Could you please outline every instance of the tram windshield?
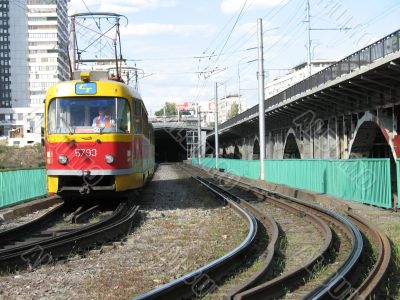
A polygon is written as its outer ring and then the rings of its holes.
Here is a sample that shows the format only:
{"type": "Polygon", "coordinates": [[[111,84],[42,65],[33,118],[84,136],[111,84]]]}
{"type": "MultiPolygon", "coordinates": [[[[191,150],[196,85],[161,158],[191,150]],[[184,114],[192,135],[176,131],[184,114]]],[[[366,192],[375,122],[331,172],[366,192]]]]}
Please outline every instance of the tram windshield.
{"type": "Polygon", "coordinates": [[[86,133],[131,133],[131,117],[129,104],[126,99],[118,98],[87,98],[59,98],[55,99],[50,103],[48,111],[48,134],[63,134],[86,133]]]}

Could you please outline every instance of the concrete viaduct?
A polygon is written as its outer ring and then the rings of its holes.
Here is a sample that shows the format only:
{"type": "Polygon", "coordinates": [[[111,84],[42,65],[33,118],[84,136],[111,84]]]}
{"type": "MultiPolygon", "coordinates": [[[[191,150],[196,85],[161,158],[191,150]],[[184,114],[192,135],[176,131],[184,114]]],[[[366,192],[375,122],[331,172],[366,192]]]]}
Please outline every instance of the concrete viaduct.
{"type": "MultiPolygon", "coordinates": [[[[393,163],[400,155],[400,82],[400,55],[399,46],[400,30],[349,56],[265,101],[266,143],[266,159],[300,158],[304,159],[386,158],[390,158],[393,163]]],[[[219,138],[220,142],[219,153],[221,157],[252,160],[259,158],[260,150],[258,140],[258,104],[248,110],[220,125],[219,138]]],[[[214,131],[206,136],[210,154],[214,141],[214,131]]]]}

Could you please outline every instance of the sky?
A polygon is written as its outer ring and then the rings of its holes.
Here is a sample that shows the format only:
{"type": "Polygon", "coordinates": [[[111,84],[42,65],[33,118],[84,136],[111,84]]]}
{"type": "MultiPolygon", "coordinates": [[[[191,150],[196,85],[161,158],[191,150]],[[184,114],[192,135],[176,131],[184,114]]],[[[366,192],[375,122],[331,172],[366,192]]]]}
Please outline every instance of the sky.
{"type": "MultiPolygon", "coordinates": [[[[122,54],[128,61],[128,65],[137,67],[144,70],[144,78],[140,80],[140,91],[148,110],[152,114],[163,106],[165,102],[188,102],[207,101],[213,98],[215,82],[218,82],[218,97],[238,93],[240,80],[240,93],[246,98],[248,108],[258,103],[257,80],[257,49],[257,18],[263,18],[264,65],[266,82],[283,75],[291,68],[307,60],[306,0],[133,0],[72,0],[69,4],[69,14],[81,12],[112,12],[125,15],[129,23],[121,22],[121,34],[122,54]]],[[[400,29],[400,0],[310,0],[311,21],[312,59],[338,60],[400,29]]]]}

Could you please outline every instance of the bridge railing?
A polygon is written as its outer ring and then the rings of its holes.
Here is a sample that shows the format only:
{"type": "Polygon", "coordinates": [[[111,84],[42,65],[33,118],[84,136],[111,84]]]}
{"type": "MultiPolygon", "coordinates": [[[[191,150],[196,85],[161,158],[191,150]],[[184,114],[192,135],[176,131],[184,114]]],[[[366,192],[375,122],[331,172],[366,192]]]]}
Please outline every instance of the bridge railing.
{"type": "MultiPolygon", "coordinates": [[[[265,108],[270,108],[284,101],[285,100],[314,88],[327,82],[338,78],[370,64],[392,53],[399,51],[400,30],[399,30],[387,36],[346,57],[345,58],[330,66],[297,83],[280,93],[265,100],[265,108]]],[[[242,113],[220,125],[220,130],[226,128],[235,124],[239,121],[254,115],[258,113],[258,105],[256,105],[242,113]]]]}

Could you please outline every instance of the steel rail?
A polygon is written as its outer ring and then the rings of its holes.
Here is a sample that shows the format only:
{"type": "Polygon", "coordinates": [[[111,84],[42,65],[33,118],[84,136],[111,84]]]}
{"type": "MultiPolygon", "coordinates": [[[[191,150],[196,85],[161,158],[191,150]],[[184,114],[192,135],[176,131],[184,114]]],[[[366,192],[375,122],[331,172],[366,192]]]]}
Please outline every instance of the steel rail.
{"type": "MultiPolygon", "coordinates": [[[[328,259],[330,249],[331,249],[333,242],[332,232],[327,223],[320,218],[312,214],[305,212],[305,214],[308,214],[309,218],[314,220],[314,222],[324,238],[324,241],[318,252],[304,264],[290,271],[268,281],[238,293],[229,299],[274,299],[282,295],[282,291],[286,288],[292,290],[298,286],[302,281],[305,278],[309,277],[314,267],[328,259]]],[[[289,205],[286,209],[290,207],[289,205]]]]}
{"type": "Polygon", "coordinates": [[[328,297],[335,298],[347,295],[350,291],[351,287],[346,278],[354,269],[360,258],[363,248],[363,238],[359,229],[348,219],[336,211],[305,202],[298,199],[274,192],[274,194],[284,199],[292,201],[300,205],[312,208],[327,216],[329,215],[341,223],[345,225],[349,231],[352,244],[352,248],[346,260],[339,267],[336,273],[326,280],[319,286],[303,298],[305,299],[320,299],[328,297]],[[341,289],[343,286],[345,289],[341,289]]]}
{"type": "Polygon", "coordinates": [[[81,212],[80,212],[72,217],[72,223],[83,223],[84,220],[88,220],[99,208],[100,206],[101,205],[97,204],[81,212]]]}
{"type": "MultiPolygon", "coordinates": [[[[295,214],[302,214],[309,219],[310,223],[316,224],[316,228],[324,238],[324,242],[317,254],[312,257],[307,263],[291,271],[273,279],[256,285],[256,281],[260,279],[259,274],[255,273],[247,283],[248,284],[237,287],[228,293],[224,295],[224,299],[256,299],[272,299],[279,296],[282,292],[283,288],[289,286],[295,286],[301,279],[310,274],[310,270],[319,263],[325,260],[332,245],[332,232],[327,223],[317,216],[306,211],[304,211],[286,202],[279,201],[276,199],[274,204],[285,210],[295,214]]],[[[258,194],[258,198],[264,198],[264,195],[258,194]]],[[[246,201],[241,201],[240,203],[246,203],[246,201]]],[[[249,186],[245,187],[249,190],[249,186]]],[[[227,179],[231,182],[233,180],[227,179]]]]}
{"type": "Polygon", "coordinates": [[[55,218],[61,215],[65,208],[64,203],[58,205],[41,216],[33,220],[18,226],[1,231],[0,232],[0,247],[13,240],[26,236],[30,232],[34,231],[42,227],[44,224],[49,222],[55,218]]]}
{"type": "Polygon", "coordinates": [[[117,208],[111,215],[105,218],[98,222],[75,229],[67,233],[60,234],[60,235],[48,238],[44,238],[38,241],[34,242],[29,242],[29,236],[25,237],[27,242],[21,245],[4,249],[0,249],[0,262],[2,257],[7,255],[26,250],[36,245],[40,246],[60,240],[61,240],[67,237],[76,235],[77,233],[81,233],[106,225],[114,220],[114,218],[119,217],[124,211],[125,206],[122,202],[117,208]]]}
{"type": "Polygon", "coordinates": [[[352,212],[347,212],[347,214],[352,221],[357,224],[357,226],[361,228],[363,232],[370,235],[378,249],[376,261],[372,269],[369,273],[368,277],[355,289],[354,293],[351,294],[348,299],[365,299],[373,294],[379,283],[381,283],[389,267],[390,262],[391,258],[391,246],[389,240],[385,234],[375,226],[372,226],[367,220],[356,214],[352,212]]]}
{"type": "MultiPolygon", "coordinates": [[[[231,299],[235,295],[243,291],[255,286],[260,283],[263,279],[267,277],[272,270],[272,263],[276,253],[275,250],[276,249],[279,236],[279,228],[276,222],[269,214],[262,212],[243,198],[233,193],[224,187],[219,186],[210,180],[203,178],[205,180],[216,188],[227,194],[232,198],[240,205],[252,213],[264,227],[268,233],[269,239],[269,243],[265,250],[259,257],[264,257],[262,265],[257,272],[256,272],[243,283],[234,287],[234,288],[224,295],[224,299],[231,299]]],[[[181,166],[189,175],[193,177],[192,173],[185,166],[181,165],[181,166]]]]}
{"type": "Polygon", "coordinates": [[[211,181],[203,178],[204,181],[211,185],[215,188],[221,190],[230,197],[234,199],[240,205],[249,211],[255,216],[256,216],[257,220],[263,224],[267,231],[269,231],[270,241],[265,252],[266,252],[266,256],[259,270],[243,283],[237,286],[226,294],[224,295],[224,299],[231,299],[235,295],[256,285],[266,276],[271,272],[272,263],[276,253],[275,250],[279,236],[279,230],[278,226],[276,222],[270,215],[263,213],[254,206],[247,201],[231,192],[223,188],[218,186],[211,181]]]}
{"type": "MultiPolygon", "coordinates": [[[[258,187],[254,187],[249,184],[242,182],[237,182],[238,185],[252,191],[257,192],[261,195],[268,197],[274,196],[281,199],[289,200],[297,205],[318,211],[318,214],[323,215],[328,219],[335,220],[336,225],[347,229],[352,246],[350,253],[345,261],[339,266],[338,271],[326,280],[319,286],[311,292],[306,295],[303,299],[320,299],[328,297],[328,298],[338,293],[347,294],[350,292],[350,287],[347,283],[346,276],[349,276],[354,269],[361,255],[363,248],[363,239],[360,230],[349,220],[337,212],[312,204],[306,202],[293,197],[287,196],[277,192],[258,187]],[[339,289],[345,285],[345,290],[339,289]]],[[[222,180],[227,179],[220,174],[214,174],[222,180]]]]}
{"type": "MultiPolygon", "coordinates": [[[[324,239],[324,243],[316,255],[315,255],[305,264],[288,273],[282,275],[267,282],[260,282],[270,266],[268,260],[266,265],[243,284],[236,287],[228,293],[224,295],[224,299],[244,299],[249,298],[254,299],[256,293],[258,298],[263,299],[269,298],[270,299],[274,298],[280,294],[284,286],[290,286],[296,284],[299,280],[308,275],[310,269],[311,269],[320,262],[324,260],[327,255],[332,244],[332,232],[327,223],[320,218],[306,211],[302,211],[295,207],[287,203],[276,203],[282,208],[295,214],[302,213],[312,223],[316,224],[316,228],[324,239]]],[[[236,196],[231,192],[226,191],[238,200],[241,205],[249,205],[246,201],[236,196]]],[[[274,252],[272,249],[272,255],[274,252]]]]}
{"type": "MultiPolygon", "coordinates": [[[[324,242],[317,254],[312,257],[307,263],[299,267],[294,270],[268,281],[261,281],[266,277],[262,276],[267,272],[269,266],[268,263],[257,272],[243,284],[236,287],[224,295],[224,299],[274,299],[282,294],[282,290],[286,287],[295,287],[305,277],[310,276],[310,270],[319,263],[323,262],[327,258],[333,242],[332,231],[325,221],[315,215],[288,203],[277,199],[272,199],[275,205],[294,214],[300,214],[307,218],[309,222],[315,224],[316,228],[324,239],[324,242]]],[[[226,179],[222,179],[227,181],[231,184],[235,184],[242,189],[249,191],[260,200],[264,200],[265,195],[255,191],[253,187],[234,181],[230,178],[226,179]]],[[[231,197],[236,198],[237,202],[242,205],[253,207],[252,205],[240,197],[236,196],[231,188],[228,192],[225,188],[218,186],[218,188],[223,190],[231,195],[231,197]]],[[[203,179],[212,182],[214,179],[203,179]]],[[[268,253],[274,255],[273,250],[268,253]]]]}
{"type": "Polygon", "coordinates": [[[195,178],[196,180],[214,194],[227,203],[247,221],[249,228],[248,234],[243,242],[237,247],[228,253],[204,266],[168,283],[154,289],[134,298],[135,300],[144,299],[180,299],[185,298],[200,297],[212,291],[216,286],[215,282],[221,279],[235,264],[236,260],[240,259],[243,254],[251,247],[257,233],[257,222],[254,216],[240,206],[227,196],[201,180],[195,178]]]}
{"type": "Polygon", "coordinates": [[[83,227],[55,237],[43,239],[18,246],[0,250],[0,269],[12,270],[12,268],[34,266],[38,264],[46,263],[53,259],[71,254],[72,251],[81,251],[98,244],[102,242],[107,242],[112,240],[121,235],[129,232],[132,225],[133,219],[137,211],[139,206],[135,205],[129,205],[125,202],[120,204],[113,214],[102,220],[94,224],[83,226],[83,227]]]}

